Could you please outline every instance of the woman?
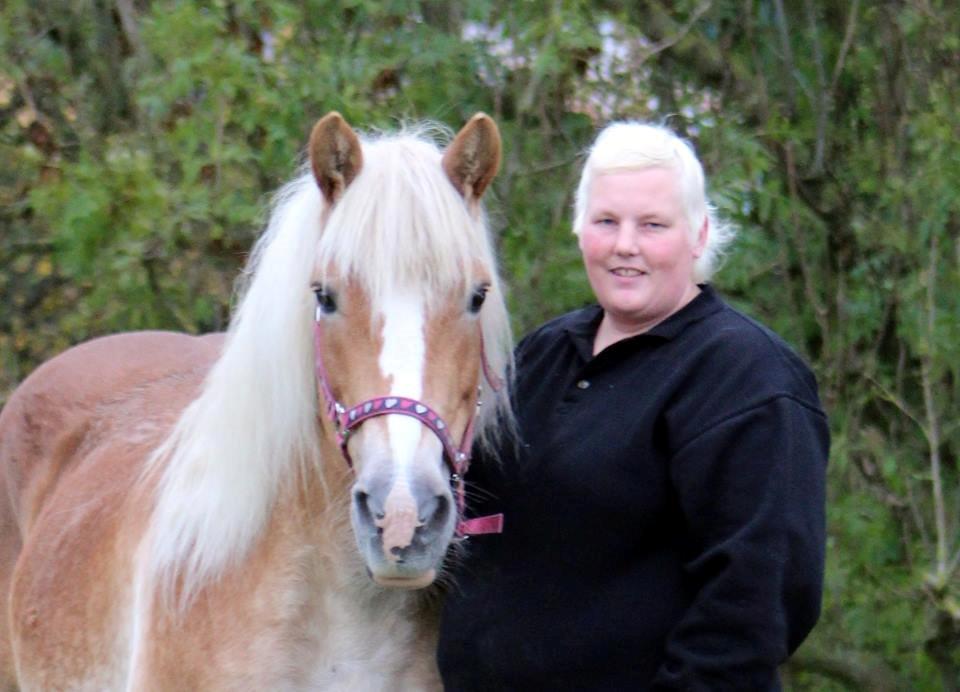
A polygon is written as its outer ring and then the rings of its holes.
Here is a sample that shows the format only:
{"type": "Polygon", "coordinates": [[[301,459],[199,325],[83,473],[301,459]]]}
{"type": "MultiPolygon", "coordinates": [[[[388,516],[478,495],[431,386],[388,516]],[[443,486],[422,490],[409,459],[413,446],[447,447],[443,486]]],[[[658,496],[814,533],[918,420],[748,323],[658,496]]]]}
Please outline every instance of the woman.
{"type": "Polygon", "coordinates": [[[504,533],[471,538],[444,609],[438,658],[446,690],[779,690],[777,666],[800,644],[818,618],[824,561],[824,488],[829,433],[811,371],[775,334],[727,306],[707,282],[732,231],[717,223],[707,202],[702,168],[691,148],[666,128],[619,122],[601,132],[589,154],[577,192],[574,226],[589,282],[599,304],[556,318],[524,338],[517,348],[515,397],[520,443],[502,448],[500,463],[476,463],[471,472],[475,513],[504,512],[504,533]]]}

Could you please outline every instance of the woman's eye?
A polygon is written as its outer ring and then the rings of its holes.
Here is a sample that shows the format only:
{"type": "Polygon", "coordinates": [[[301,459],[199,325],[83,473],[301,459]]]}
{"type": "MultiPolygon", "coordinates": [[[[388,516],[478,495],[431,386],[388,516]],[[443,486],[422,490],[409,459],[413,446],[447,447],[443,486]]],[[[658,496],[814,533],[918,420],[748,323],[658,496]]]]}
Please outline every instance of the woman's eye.
{"type": "Polygon", "coordinates": [[[475,289],[471,296],[469,307],[469,311],[474,314],[476,314],[480,311],[490,287],[489,284],[482,284],[475,289]]]}
{"type": "Polygon", "coordinates": [[[317,310],[318,314],[331,314],[337,311],[336,297],[332,290],[322,286],[314,286],[314,291],[317,301],[318,308],[317,310]]]}

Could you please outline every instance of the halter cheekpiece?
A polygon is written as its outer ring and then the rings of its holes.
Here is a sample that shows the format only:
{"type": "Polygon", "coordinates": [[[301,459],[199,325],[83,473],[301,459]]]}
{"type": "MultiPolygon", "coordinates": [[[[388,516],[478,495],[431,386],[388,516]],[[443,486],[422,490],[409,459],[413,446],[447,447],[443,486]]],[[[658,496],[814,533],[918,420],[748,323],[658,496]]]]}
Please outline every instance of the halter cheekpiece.
{"type": "MultiPolygon", "coordinates": [[[[469,466],[476,416],[482,403],[479,393],[475,412],[471,415],[459,446],[455,445],[448,426],[439,414],[427,404],[415,399],[391,396],[372,398],[350,408],[344,407],[335,397],[329,383],[322,356],[323,333],[320,315],[314,323],[314,344],[316,377],[326,403],[326,413],[333,425],[341,453],[351,469],[353,465],[348,449],[348,442],[351,435],[362,423],[371,418],[386,415],[405,415],[416,419],[435,434],[442,446],[444,459],[450,471],[450,479],[455,491],[459,517],[455,533],[459,537],[502,532],[503,514],[464,519],[465,495],[464,477],[469,466]]],[[[481,359],[484,375],[493,390],[498,391],[502,382],[491,369],[481,346],[481,359]]]]}

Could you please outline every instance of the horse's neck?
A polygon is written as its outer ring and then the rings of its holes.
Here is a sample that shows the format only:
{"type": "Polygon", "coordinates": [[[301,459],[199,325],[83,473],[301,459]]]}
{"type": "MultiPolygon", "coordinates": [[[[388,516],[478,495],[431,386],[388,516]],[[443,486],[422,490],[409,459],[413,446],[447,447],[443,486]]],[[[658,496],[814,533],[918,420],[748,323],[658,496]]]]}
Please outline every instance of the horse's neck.
{"type": "MultiPolygon", "coordinates": [[[[332,558],[337,565],[349,566],[354,563],[361,564],[356,553],[350,521],[351,489],[354,482],[353,471],[346,462],[328,426],[322,425],[318,430],[320,437],[320,458],[306,465],[287,492],[293,493],[288,501],[295,509],[295,521],[301,524],[301,529],[308,543],[332,558]]],[[[282,500],[278,505],[287,504],[282,500]]]]}
{"type": "Polygon", "coordinates": [[[301,602],[302,627],[306,630],[297,638],[309,643],[309,667],[299,672],[312,687],[349,687],[347,680],[365,689],[397,689],[393,685],[397,679],[408,681],[409,689],[432,689],[438,686],[433,660],[437,629],[436,600],[419,592],[385,589],[375,584],[369,577],[357,550],[349,516],[354,475],[331,436],[325,436],[321,442],[321,459],[300,481],[297,489],[287,488],[295,497],[281,498],[277,510],[287,515],[283,522],[293,522],[292,530],[303,533],[306,549],[300,557],[302,576],[298,580],[304,592],[295,598],[301,602]],[[350,666],[367,662],[352,672],[350,666]]]}

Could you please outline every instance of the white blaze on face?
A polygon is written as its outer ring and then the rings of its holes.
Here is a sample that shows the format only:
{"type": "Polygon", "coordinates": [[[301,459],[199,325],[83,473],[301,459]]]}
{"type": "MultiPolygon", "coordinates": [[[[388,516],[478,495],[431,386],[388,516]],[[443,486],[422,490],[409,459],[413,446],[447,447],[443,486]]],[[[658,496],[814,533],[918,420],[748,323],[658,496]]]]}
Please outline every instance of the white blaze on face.
{"type": "MultiPolygon", "coordinates": [[[[379,364],[382,375],[392,381],[390,395],[420,400],[422,396],[425,352],[424,309],[422,300],[412,292],[397,291],[382,301],[383,343],[379,364]]],[[[387,423],[390,449],[396,472],[396,480],[405,480],[405,472],[413,461],[424,427],[417,419],[403,415],[388,415],[385,419],[387,423]]]]}

